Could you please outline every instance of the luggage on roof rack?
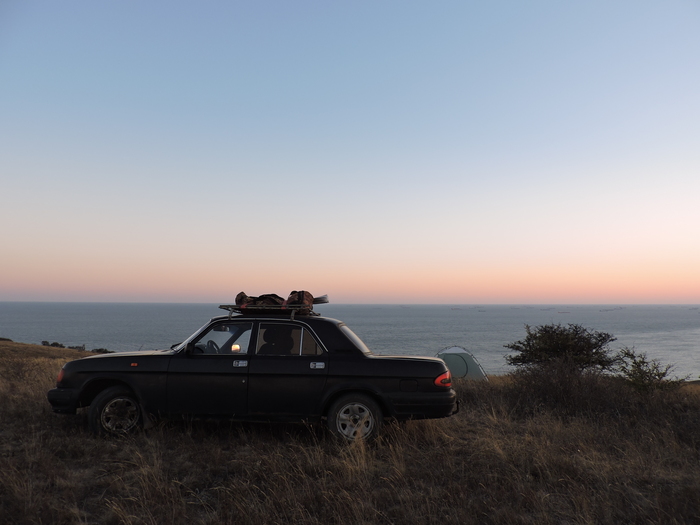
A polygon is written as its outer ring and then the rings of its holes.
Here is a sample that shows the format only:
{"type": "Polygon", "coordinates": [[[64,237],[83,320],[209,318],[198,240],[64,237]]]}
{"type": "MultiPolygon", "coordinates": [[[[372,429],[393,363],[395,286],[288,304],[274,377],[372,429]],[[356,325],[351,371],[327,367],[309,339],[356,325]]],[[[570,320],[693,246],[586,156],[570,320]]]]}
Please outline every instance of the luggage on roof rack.
{"type": "Polygon", "coordinates": [[[248,296],[245,292],[241,292],[236,296],[235,305],[220,305],[219,308],[229,311],[229,315],[236,313],[248,314],[261,313],[290,313],[292,317],[296,314],[303,315],[318,315],[313,312],[313,304],[325,304],[329,302],[327,295],[314,298],[313,295],[306,291],[292,291],[286,300],[275,294],[264,294],[260,296],[248,296]]]}

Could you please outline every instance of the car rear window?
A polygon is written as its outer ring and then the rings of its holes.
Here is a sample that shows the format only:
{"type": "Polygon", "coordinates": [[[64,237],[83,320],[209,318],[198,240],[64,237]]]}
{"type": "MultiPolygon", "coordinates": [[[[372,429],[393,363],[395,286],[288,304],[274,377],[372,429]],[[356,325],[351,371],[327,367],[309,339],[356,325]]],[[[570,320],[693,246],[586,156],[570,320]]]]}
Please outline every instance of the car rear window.
{"type": "Polygon", "coordinates": [[[362,340],[346,325],[341,323],[339,326],[340,329],[346,336],[363,354],[368,355],[373,355],[372,353],[362,340]]]}

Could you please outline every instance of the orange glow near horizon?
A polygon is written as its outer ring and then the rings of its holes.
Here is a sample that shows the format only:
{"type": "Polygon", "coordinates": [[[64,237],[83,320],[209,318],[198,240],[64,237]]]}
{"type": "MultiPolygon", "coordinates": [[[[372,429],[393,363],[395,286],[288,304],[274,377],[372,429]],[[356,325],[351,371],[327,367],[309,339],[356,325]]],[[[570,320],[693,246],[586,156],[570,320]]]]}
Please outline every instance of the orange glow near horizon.
{"type": "Polygon", "coordinates": [[[227,269],[222,267],[203,269],[188,265],[167,268],[100,265],[100,272],[59,264],[40,268],[29,268],[30,273],[16,272],[10,282],[0,283],[0,300],[156,302],[230,302],[240,290],[252,295],[266,293],[285,294],[294,289],[304,288],[317,295],[328,293],[333,303],[470,304],[483,303],[497,304],[616,303],[700,303],[700,280],[690,267],[667,270],[660,266],[642,268],[612,267],[536,267],[482,267],[460,268],[455,265],[434,270],[427,268],[390,268],[378,266],[375,271],[367,274],[369,267],[349,267],[312,271],[297,268],[271,273],[255,271],[251,268],[227,269]]]}

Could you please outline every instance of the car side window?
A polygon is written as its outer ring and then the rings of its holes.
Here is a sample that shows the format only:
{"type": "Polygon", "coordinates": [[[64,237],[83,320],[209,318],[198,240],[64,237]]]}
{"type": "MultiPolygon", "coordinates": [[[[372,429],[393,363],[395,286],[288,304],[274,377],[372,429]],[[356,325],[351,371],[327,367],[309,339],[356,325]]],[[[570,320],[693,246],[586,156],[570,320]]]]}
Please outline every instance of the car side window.
{"type": "Polygon", "coordinates": [[[245,322],[243,323],[224,323],[215,325],[205,332],[195,343],[195,354],[218,354],[229,355],[244,354],[248,353],[251,338],[253,322],[245,322]]]}
{"type": "Polygon", "coordinates": [[[302,334],[301,355],[321,355],[323,351],[322,347],[318,344],[314,338],[308,330],[304,329],[302,334]]]}
{"type": "Polygon", "coordinates": [[[276,355],[280,356],[301,355],[321,355],[323,351],[309,331],[300,326],[292,326],[279,323],[260,323],[256,353],[260,355],[276,355]]]}

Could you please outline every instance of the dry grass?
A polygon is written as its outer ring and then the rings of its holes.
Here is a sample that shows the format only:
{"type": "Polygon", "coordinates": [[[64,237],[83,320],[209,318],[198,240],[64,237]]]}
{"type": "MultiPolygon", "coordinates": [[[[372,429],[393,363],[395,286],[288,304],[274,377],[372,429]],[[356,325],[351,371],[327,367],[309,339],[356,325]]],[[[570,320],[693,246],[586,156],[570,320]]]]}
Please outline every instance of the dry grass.
{"type": "Polygon", "coordinates": [[[241,524],[510,523],[554,524],[643,523],[696,523],[700,521],[700,388],[692,385],[675,392],[643,396],[605,378],[585,386],[592,401],[562,409],[534,387],[510,377],[495,378],[490,383],[458,383],[462,411],[451,419],[388,425],[376,444],[339,445],[322,429],[307,426],[198,422],[167,422],[127,439],[97,439],[86,432],[84,414],[73,417],[53,415],[45,397],[62,363],[81,352],[1,342],[0,347],[0,470],[0,515],[6,523],[134,523],[241,524]],[[617,400],[606,399],[614,391],[617,400]]]}

